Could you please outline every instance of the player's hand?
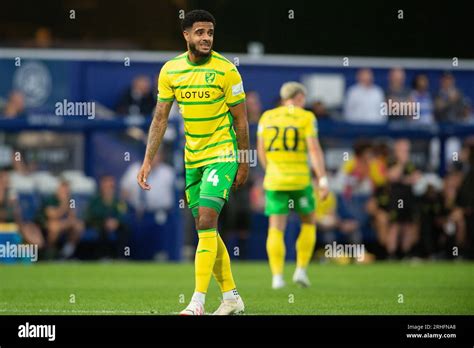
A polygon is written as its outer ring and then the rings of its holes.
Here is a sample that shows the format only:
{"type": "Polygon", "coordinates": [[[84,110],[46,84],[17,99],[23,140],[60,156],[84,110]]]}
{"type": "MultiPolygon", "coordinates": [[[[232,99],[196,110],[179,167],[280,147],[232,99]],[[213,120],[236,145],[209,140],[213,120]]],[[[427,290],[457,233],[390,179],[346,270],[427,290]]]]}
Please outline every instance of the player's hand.
{"type": "Polygon", "coordinates": [[[329,185],[328,181],[327,176],[324,176],[320,178],[318,182],[318,195],[320,200],[324,201],[327,197],[329,193],[329,185]]]}
{"type": "Polygon", "coordinates": [[[232,187],[234,190],[239,188],[245,184],[248,178],[249,170],[249,164],[247,163],[239,163],[239,165],[237,173],[233,184],[232,187]]]}
{"type": "Polygon", "coordinates": [[[141,167],[137,176],[137,180],[140,187],[145,190],[150,190],[151,188],[151,186],[146,183],[146,181],[151,170],[151,166],[148,162],[144,162],[141,167]]]}
{"type": "Polygon", "coordinates": [[[323,201],[328,197],[329,193],[329,188],[327,186],[323,186],[318,188],[318,195],[319,199],[323,201]]]}

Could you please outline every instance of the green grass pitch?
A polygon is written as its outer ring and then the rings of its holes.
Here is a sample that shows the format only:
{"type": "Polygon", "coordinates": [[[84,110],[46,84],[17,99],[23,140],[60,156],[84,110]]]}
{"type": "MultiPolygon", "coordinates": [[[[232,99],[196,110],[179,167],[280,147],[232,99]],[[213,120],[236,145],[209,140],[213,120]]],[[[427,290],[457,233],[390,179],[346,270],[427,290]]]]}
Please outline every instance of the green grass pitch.
{"type": "MultiPolygon", "coordinates": [[[[308,271],[313,286],[303,290],[290,282],[294,267],[292,263],[287,264],[285,272],[286,288],[276,291],[270,288],[270,275],[267,262],[233,262],[234,277],[246,305],[246,314],[270,315],[375,314],[474,314],[474,264],[465,262],[447,263],[436,263],[382,262],[366,265],[311,264],[308,271]]],[[[194,284],[194,266],[190,263],[143,263],[139,262],[121,263],[74,263],[43,263],[28,265],[0,265],[0,315],[55,314],[83,315],[88,314],[166,314],[175,314],[186,306],[192,293],[194,284]]],[[[211,313],[219,304],[219,293],[217,284],[212,280],[206,303],[206,312],[211,313]]]]}

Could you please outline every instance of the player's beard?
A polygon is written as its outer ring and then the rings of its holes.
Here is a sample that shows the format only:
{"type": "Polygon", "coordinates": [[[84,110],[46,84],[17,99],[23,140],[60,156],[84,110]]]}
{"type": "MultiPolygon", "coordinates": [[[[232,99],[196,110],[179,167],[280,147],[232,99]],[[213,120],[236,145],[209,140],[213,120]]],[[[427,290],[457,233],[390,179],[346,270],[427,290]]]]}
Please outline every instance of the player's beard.
{"type": "Polygon", "coordinates": [[[189,43],[189,49],[194,56],[200,58],[207,58],[211,55],[212,49],[212,45],[208,53],[204,53],[200,51],[197,49],[195,44],[193,43],[189,43]]]}

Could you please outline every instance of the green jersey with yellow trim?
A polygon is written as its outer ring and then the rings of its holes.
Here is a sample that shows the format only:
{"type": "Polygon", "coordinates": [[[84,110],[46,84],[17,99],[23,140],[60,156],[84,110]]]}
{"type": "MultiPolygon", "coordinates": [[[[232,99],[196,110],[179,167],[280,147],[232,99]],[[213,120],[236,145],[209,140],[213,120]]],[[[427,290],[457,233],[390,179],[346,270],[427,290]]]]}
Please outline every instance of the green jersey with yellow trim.
{"type": "Polygon", "coordinates": [[[188,51],[166,62],[162,68],[158,80],[158,100],[163,102],[176,100],[184,120],[184,126],[186,142],[185,149],[185,168],[194,168],[217,162],[235,162],[237,154],[237,145],[235,132],[233,128],[233,117],[228,108],[245,101],[245,95],[241,77],[234,64],[216,52],[212,51],[211,55],[204,60],[197,63],[191,62],[188,58],[188,51]]]}

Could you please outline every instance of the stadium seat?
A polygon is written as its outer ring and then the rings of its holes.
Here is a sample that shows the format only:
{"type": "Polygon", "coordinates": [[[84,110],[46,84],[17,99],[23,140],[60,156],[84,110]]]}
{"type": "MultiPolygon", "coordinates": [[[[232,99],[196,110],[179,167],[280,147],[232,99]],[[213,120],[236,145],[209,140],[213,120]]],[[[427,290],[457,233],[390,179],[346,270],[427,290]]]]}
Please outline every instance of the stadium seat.
{"type": "Polygon", "coordinates": [[[91,199],[92,195],[89,194],[79,193],[72,192],[71,198],[75,200],[74,201],[76,212],[76,216],[82,220],[85,216],[86,210],[90,199],[91,199]]]}
{"type": "Polygon", "coordinates": [[[35,181],[33,177],[34,176],[20,174],[16,172],[12,172],[10,175],[10,183],[13,190],[18,193],[33,193],[35,189],[35,181]]]}
{"type": "Polygon", "coordinates": [[[61,172],[60,177],[63,178],[68,181],[72,180],[75,178],[80,177],[84,177],[84,173],[82,171],[78,170],[65,170],[61,172]]]}
{"type": "Polygon", "coordinates": [[[95,194],[97,189],[97,185],[94,179],[88,177],[83,176],[79,177],[72,177],[71,180],[68,180],[70,184],[72,194],[78,194],[87,195],[91,196],[95,194]]]}
{"type": "Polygon", "coordinates": [[[28,193],[24,192],[18,194],[18,199],[21,211],[23,221],[33,221],[35,217],[36,213],[39,208],[40,204],[38,195],[34,192],[28,193]]]}
{"type": "Polygon", "coordinates": [[[59,184],[60,180],[48,171],[40,171],[32,174],[35,184],[35,186],[41,195],[49,195],[53,194],[56,190],[59,184]]]}

